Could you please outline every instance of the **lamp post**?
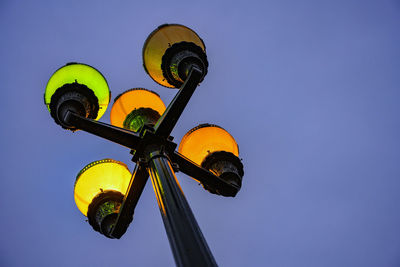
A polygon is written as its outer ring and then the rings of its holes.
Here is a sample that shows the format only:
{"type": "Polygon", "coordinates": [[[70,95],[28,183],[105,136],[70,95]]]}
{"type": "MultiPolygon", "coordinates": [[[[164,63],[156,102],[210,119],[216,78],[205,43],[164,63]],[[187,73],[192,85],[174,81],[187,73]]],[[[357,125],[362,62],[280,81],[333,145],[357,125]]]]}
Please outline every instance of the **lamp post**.
{"type": "Polygon", "coordinates": [[[190,130],[184,137],[179,147],[179,153],[175,150],[177,146],[170,135],[185,107],[199,83],[203,80],[207,72],[208,63],[203,42],[193,30],[179,24],[166,24],[159,27],[148,36],[143,48],[143,64],[146,71],[154,81],[166,87],[179,89],[174,99],[166,108],[159,96],[154,92],[141,88],[135,88],[127,91],[117,97],[111,110],[111,125],[96,121],[103,115],[110,100],[110,92],[104,76],[96,69],[88,65],[77,63],[70,63],[55,72],[47,84],[44,97],[45,103],[56,123],[69,130],[83,130],[129,148],[136,166],[132,176],[125,164],[111,159],[105,159],[89,164],[79,172],[74,189],[75,200],[79,209],[88,219],[93,228],[109,238],[120,238],[126,231],[133,218],[134,210],[149,176],[151,179],[175,261],[178,266],[217,266],[214,259],[180,187],[175,175],[175,171],[180,171],[199,181],[205,189],[215,194],[234,197],[240,189],[243,172],[243,166],[238,156],[238,147],[232,136],[221,127],[209,124],[201,125],[190,130]]]}

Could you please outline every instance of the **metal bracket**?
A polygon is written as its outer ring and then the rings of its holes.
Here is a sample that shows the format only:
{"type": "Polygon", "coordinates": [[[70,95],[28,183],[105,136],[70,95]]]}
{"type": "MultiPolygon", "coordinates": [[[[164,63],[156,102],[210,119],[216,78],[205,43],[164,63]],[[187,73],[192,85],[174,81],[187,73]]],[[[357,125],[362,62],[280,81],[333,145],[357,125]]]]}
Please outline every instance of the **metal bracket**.
{"type": "Polygon", "coordinates": [[[190,99],[198,85],[203,75],[201,71],[197,67],[192,67],[190,71],[187,79],[178,92],[154,127],[156,135],[166,138],[170,135],[177,122],[190,99]]]}

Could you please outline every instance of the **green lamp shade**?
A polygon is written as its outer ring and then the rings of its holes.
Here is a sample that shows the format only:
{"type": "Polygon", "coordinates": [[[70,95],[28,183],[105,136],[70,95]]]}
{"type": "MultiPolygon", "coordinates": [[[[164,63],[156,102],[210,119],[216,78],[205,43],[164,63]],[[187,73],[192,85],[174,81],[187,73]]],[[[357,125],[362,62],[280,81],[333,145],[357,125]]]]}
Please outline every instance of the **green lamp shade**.
{"type": "Polygon", "coordinates": [[[131,177],[131,173],[128,168],[124,163],[110,159],[104,159],[102,160],[96,161],[89,164],[82,169],[77,176],[74,188],[74,199],[79,210],[86,216],[88,215],[88,210],[89,206],[96,197],[103,194],[106,192],[115,192],[123,195],[126,193],[131,177]]]}
{"type": "Polygon", "coordinates": [[[44,101],[49,111],[50,111],[50,105],[51,99],[54,94],[58,89],[66,84],[78,83],[86,86],[93,91],[98,100],[99,110],[97,115],[96,120],[100,119],[105,112],[107,107],[110,100],[110,91],[106,80],[102,74],[97,70],[89,65],[78,63],[69,63],[59,69],[52,75],[47,84],[45,91],[44,97],[44,101]]]}
{"type": "Polygon", "coordinates": [[[185,26],[177,24],[165,24],[160,26],[150,34],[145,42],[142,53],[143,59],[143,64],[146,71],[154,81],[163,86],[173,88],[177,86],[173,84],[166,78],[162,68],[163,58],[167,50],[175,44],[184,43],[189,43],[194,45],[205,53],[205,45],[201,38],[191,29],[185,26]]]}

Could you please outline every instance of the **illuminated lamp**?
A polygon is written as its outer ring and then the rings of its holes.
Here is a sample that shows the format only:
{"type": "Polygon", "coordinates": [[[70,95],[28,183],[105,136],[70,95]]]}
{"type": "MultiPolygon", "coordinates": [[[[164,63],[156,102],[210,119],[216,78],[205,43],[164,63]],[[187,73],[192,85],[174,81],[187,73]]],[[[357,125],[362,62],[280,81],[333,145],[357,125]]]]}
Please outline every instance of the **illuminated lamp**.
{"type": "Polygon", "coordinates": [[[124,92],[115,98],[111,111],[110,119],[112,125],[134,131],[138,131],[144,125],[153,126],[164,112],[166,108],[159,95],[153,91],[142,88],[134,88],[124,92]]]}
{"type": "Polygon", "coordinates": [[[149,35],[144,44],[142,53],[143,59],[143,65],[145,70],[155,82],[166,87],[174,88],[178,88],[183,84],[187,77],[192,66],[198,68],[203,74],[202,80],[207,72],[208,64],[205,45],[202,39],[192,30],[185,26],[177,24],[165,24],[160,26],[149,35]]]}
{"type": "MultiPolygon", "coordinates": [[[[195,163],[212,172],[226,181],[234,184],[240,188],[241,186],[242,178],[244,174],[243,165],[238,157],[239,155],[239,149],[237,144],[233,137],[225,130],[219,126],[211,124],[201,124],[187,132],[182,139],[179,148],[178,152],[191,160],[195,163]]],[[[213,189],[203,184],[204,188],[213,193],[217,193],[213,189]]]]}
{"type": "Polygon", "coordinates": [[[48,82],[45,90],[44,99],[45,104],[56,123],[66,129],[75,130],[73,126],[67,125],[64,121],[64,117],[69,110],[87,118],[98,120],[105,112],[110,99],[110,91],[106,80],[102,74],[97,70],[89,65],[78,63],[69,63],[58,69],[51,77],[48,82]]]}
{"type": "Polygon", "coordinates": [[[90,225],[97,231],[111,238],[110,233],[118,215],[119,209],[122,203],[125,192],[126,193],[131,177],[131,173],[128,168],[124,163],[110,159],[102,159],[104,160],[95,161],[84,167],[78,174],[75,182],[74,191],[74,198],[78,208],[88,219],[90,225]]]}

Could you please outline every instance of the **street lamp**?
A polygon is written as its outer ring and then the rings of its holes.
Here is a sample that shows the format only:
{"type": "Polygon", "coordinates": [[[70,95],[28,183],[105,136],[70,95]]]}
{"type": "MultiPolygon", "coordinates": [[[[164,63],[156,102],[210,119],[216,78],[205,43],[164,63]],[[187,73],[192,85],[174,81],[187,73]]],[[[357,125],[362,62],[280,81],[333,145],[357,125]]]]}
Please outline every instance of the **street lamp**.
{"type": "Polygon", "coordinates": [[[110,92],[104,76],[97,70],[87,65],[78,63],[70,63],[56,71],[48,82],[44,96],[46,105],[56,123],[69,130],[83,130],[129,148],[133,156],[132,160],[136,165],[132,175],[123,163],[108,159],[94,162],[86,166],[77,176],[74,193],[77,206],[88,219],[95,230],[110,238],[120,238],[126,231],[133,218],[135,208],[147,181],[150,176],[176,264],[180,266],[217,266],[214,259],[175,176],[175,171],[180,171],[199,181],[208,191],[220,195],[234,197],[240,189],[243,173],[243,166],[239,157],[238,147],[232,136],[221,127],[209,124],[200,125],[191,130],[184,136],[177,152],[171,133],[196,88],[206,75],[208,65],[204,43],[194,31],[182,25],[174,24],[164,24],[153,31],[147,39],[143,48],[143,64],[146,71],[154,81],[166,87],[179,88],[178,92],[166,109],[157,93],[141,88],[135,88],[127,91],[117,97],[111,111],[111,125],[97,121],[103,115],[110,100],[110,92]]]}

